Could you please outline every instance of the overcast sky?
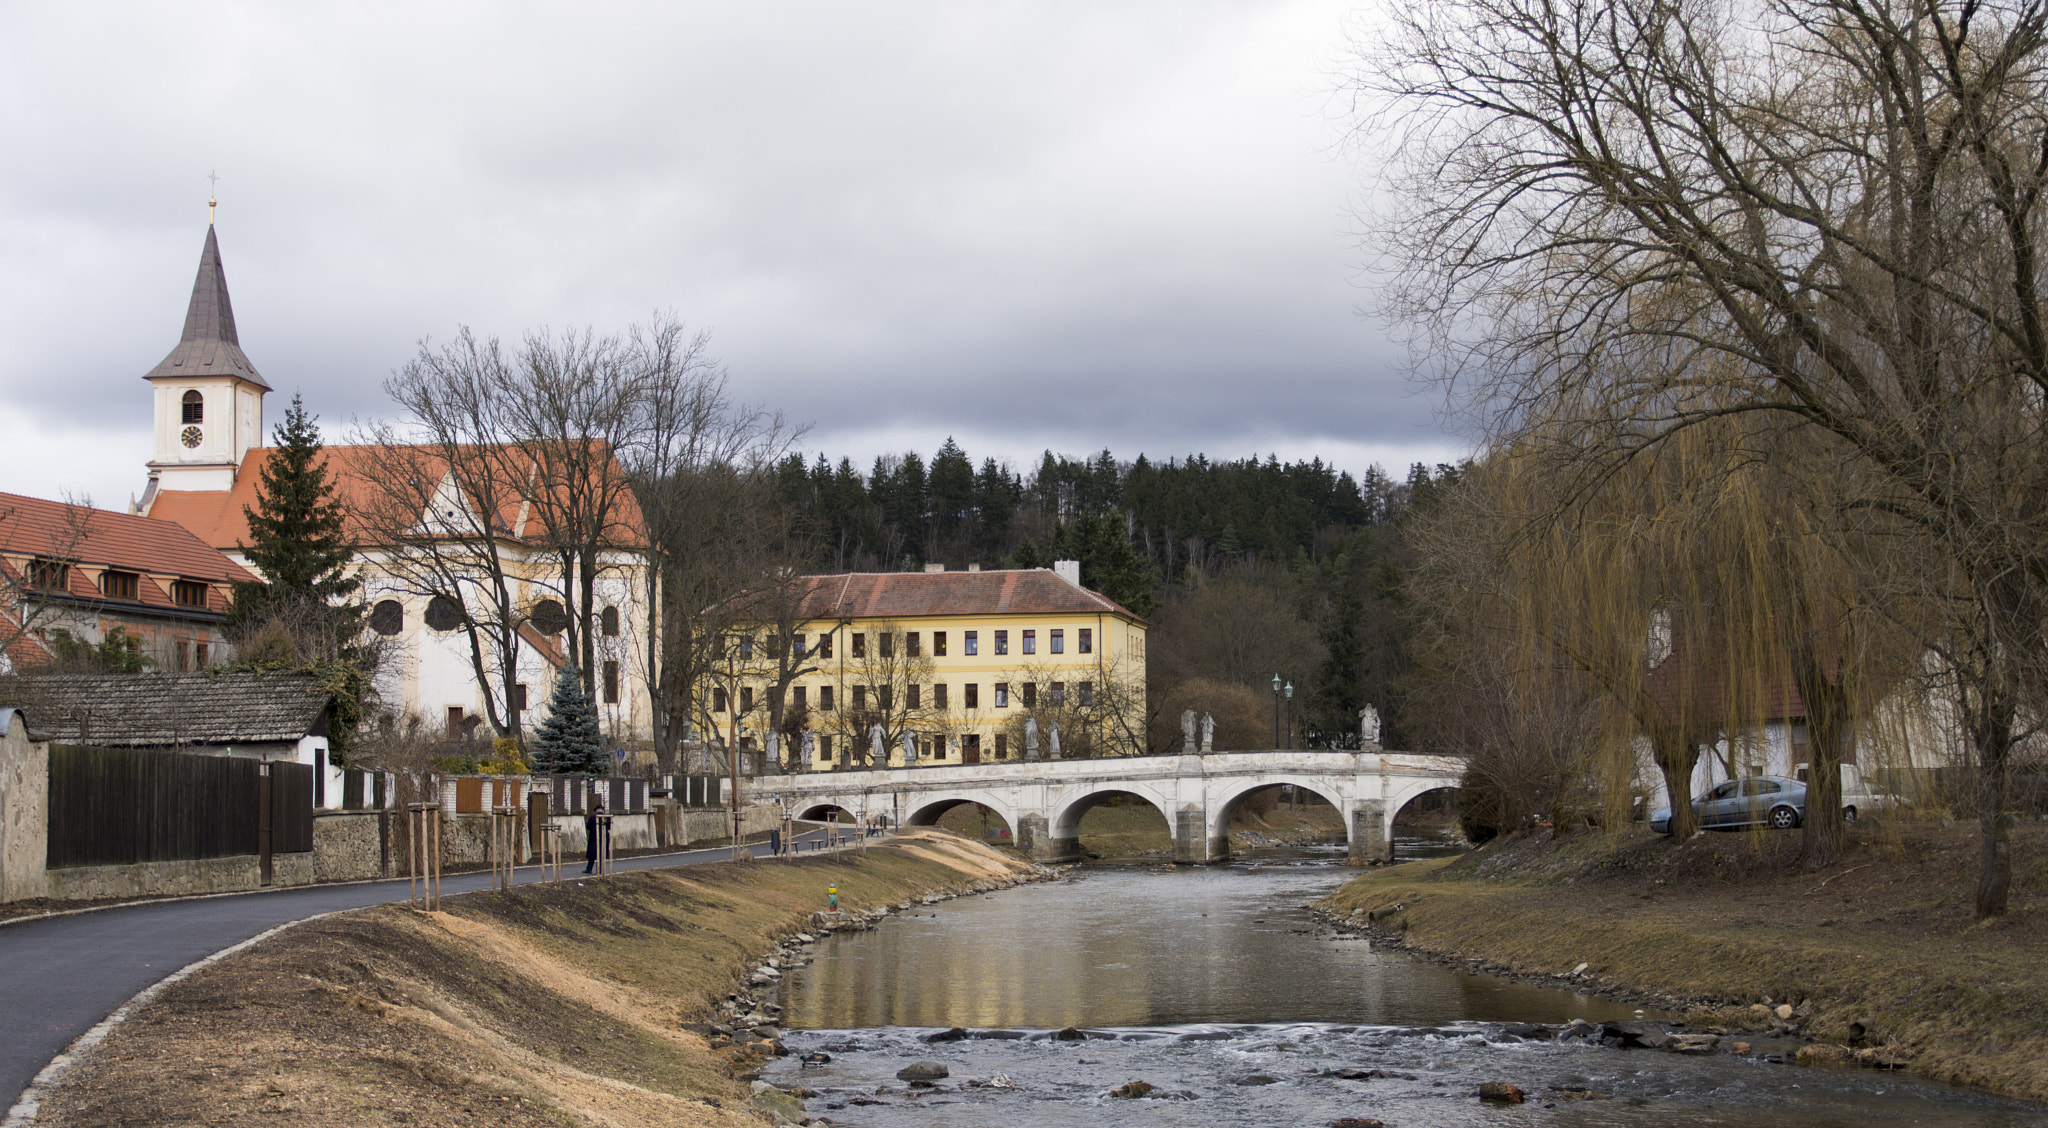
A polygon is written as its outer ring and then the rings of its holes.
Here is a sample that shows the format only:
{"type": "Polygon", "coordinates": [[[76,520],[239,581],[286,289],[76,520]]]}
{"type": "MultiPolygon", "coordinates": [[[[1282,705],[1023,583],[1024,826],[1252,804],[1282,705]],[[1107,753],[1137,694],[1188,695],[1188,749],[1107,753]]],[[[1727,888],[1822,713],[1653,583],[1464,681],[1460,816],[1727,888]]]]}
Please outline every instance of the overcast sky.
{"type": "Polygon", "coordinates": [[[665,308],[707,331],[740,396],[814,425],[807,447],[866,464],[883,451],[932,451],[946,438],[1029,469],[1039,452],[1318,456],[1349,469],[1452,457],[1463,445],[1439,429],[1389,327],[1358,312],[1371,301],[1358,211],[1367,177],[1334,92],[1355,22],[1347,3],[1031,3],[0,5],[0,204],[0,490],[121,505],[144,483],[150,403],[142,375],[176,344],[206,225],[207,173],[218,172],[219,236],[244,348],[274,388],[270,417],[298,390],[335,440],[351,420],[388,414],[379,384],[427,338],[586,324],[613,330],[665,308]]]}

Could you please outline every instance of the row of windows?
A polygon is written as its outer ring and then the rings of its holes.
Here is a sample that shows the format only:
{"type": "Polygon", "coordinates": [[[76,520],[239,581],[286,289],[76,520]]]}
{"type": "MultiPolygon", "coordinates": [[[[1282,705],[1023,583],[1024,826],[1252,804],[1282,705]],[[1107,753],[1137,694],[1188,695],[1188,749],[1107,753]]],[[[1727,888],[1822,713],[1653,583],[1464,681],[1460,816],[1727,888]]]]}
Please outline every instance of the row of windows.
{"type": "MultiPolygon", "coordinates": [[[[892,632],[874,632],[876,653],[883,658],[894,658],[899,636],[906,656],[914,658],[923,657],[924,632],[906,631],[899,634],[892,632]]],[[[820,633],[813,644],[805,633],[796,633],[793,640],[796,656],[833,658],[834,633],[820,633]]],[[[848,639],[849,652],[852,658],[868,658],[869,633],[851,632],[848,639]]],[[[1046,632],[1047,652],[1053,654],[1065,654],[1067,639],[1065,628],[1052,628],[1046,632]]],[[[982,631],[970,630],[961,632],[962,656],[979,656],[982,631]]],[[[1035,628],[1017,631],[1021,654],[1038,654],[1039,633],[1035,628]]],[[[949,635],[947,631],[930,631],[931,657],[949,657],[949,635]]],[[[1011,630],[991,630],[992,653],[996,655],[1010,654],[1011,630]]],[[[1075,653],[1093,654],[1093,628],[1078,628],[1075,632],[1075,653]]],[[[750,637],[741,640],[741,657],[751,659],[754,643],[750,637]]]]}
{"type": "MultiPolygon", "coordinates": [[[[97,584],[104,598],[138,602],[141,597],[141,575],[135,572],[108,570],[102,573],[97,584]]],[[[60,590],[69,586],[69,565],[60,561],[36,560],[30,562],[28,576],[31,587],[60,590]]],[[[176,580],[170,584],[171,599],[175,606],[202,609],[207,608],[210,585],[202,581],[176,580]]]]}
{"type": "MultiPolygon", "coordinates": [[[[429,601],[423,618],[429,628],[439,631],[451,631],[463,626],[465,616],[459,603],[446,596],[435,596],[429,601]]],[[[378,634],[389,637],[401,633],[404,628],[404,607],[398,600],[384,599],[372,606],[368,621],[370,628],[378,634]]],[[[568,627],[568,615],[559,602],[549,599],[536,602],[528,618],[537,630],[552,637],[568,627]]],[[[620,630],[620,615],[616,606],[606,606],[599,614],[599,631],[605,637],[618,637],[620,630]]]]}
{"type": "MultiPolygon", "coordinates": [[[[885,712],[892,709],[894,703],[893,686],[850,686],[852,709],[866,710],[872,698],[876,708],[885,712]]],[[[1052,682],[1047,685],[1046,702],[1052,707],[1063,707],[1068,703],[1067,682],[1052,682]]],[[[1017,683],[1017,696],[1024,709],[1036,708],[1038,704],[1038,684],[1030,682],[1017,683]]],[[[1080,707],[1093,707],[1093,683],[1085,681],[1073,685],[1073,703],[1080,707]]],[[[930,706],[939,710],[950,709],[948,684],[935,682],[931,687],[930,706]]],[[[1011,703],[1011,682],[993,683],[993,708],[1008,708],[1011,703]]],[[[962,706],[967,709],[980,709],[980,683],[968,683],[962,686],[962,706]]],[[[925,708],[922,684],[905,686],[905,706],[913,710],[925,708]]],[[[728,689],[714,687],[712,692],[714,713],[729,713],[732,702],[728,689]]],[[[835,709],[835,686],[818,686],[817,708],[823,712],[835,709]]],[[[791,692],[791,707],[807,710],[810,706],[809,686],[794,686],[791,692]]],[[[752,712],[755,702],[754,687],[739,688],[738,703],[740,713],[752,712]]],[[[768,690],[771,698],[777,691],[772,687],[768,690]]]]}
{"type": "MultiPolygon", "coordinates": [[[[605,704],[615,704],[619,703],[620,681],[620,664],[615,660],[605,660],[601,665],[600,688],[601,701],[605,704]]],[[[529,709],[529,693],[527,683],[521,682],[514,685],[508,704],[509,711],[516,713],[529,709]]],[[[464,711],[463,707],[451,706],[448,710],[451,732],[464,720],[464,711]]]]}
{"type": "MultiPolygon", "coordinates": [[[[1009,759],[1012,751],[1009,734],[996,732],[986,746],[982,734],[969,733],[957,736],[959,757],[965,763],[979,763],[985,748],[990,749],[995,760],[1009,759]]],[[[909,733],[912,744],[920,760],[939,761],[948,759],[951,752],[949,737],[941,733],[927,734],[909,733]]],[[[835,737],[826,733],[816,733],[814,747],[818,765],[834,763],[835,737]]],[[[849,755],[860,746],[854,739],[841,737],[837,742],[839,752],[849,755]]],[[[902,749],[900,745],[888,749],[892,758],[901,755],[902,749]]]]}

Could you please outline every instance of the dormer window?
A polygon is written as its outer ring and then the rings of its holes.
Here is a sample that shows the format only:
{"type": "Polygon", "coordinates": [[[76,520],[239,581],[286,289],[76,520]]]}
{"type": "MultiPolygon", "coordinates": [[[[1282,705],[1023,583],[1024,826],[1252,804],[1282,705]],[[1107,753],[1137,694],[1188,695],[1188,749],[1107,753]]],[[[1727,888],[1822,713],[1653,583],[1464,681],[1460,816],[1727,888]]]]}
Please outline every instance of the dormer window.
{"type": "Polygon", "coordinates": [[[102,595],[107,598],[134,601],[139,599],[139,577],[138,573],[109,570],[101,574],[100,587],[102,595]]]}
{"type": "Polygon", "coordinates": [[[198,424],[204,422],[204,411],[203,396],[198,390],[185,392],[182,398],[182,414],[181,423],[186,424],[198,424]]]}
{"type": "Polygon", "coordinates": [[[202,582],[180,580],[172,582],[171,591],[174,604],[183,607],[204,609],[207,605],[208,585],[202,582]]]}
{"type": "Polygon", "coordinates": [[[30,561],[27,570],[29,588],[40,590],[65,590],[69,583],[69,566],[66,562],[39,558],[30,561]]]}

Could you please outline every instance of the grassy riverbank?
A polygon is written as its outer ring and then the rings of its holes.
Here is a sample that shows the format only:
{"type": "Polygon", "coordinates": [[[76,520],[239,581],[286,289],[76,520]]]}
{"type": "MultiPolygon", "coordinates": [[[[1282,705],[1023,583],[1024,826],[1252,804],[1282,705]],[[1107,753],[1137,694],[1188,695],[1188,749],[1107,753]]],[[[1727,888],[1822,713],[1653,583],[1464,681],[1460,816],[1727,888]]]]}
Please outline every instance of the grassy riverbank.
{"type": "Polygon", "coordinates": [[[1029,868],[995,851],[933,829],[844,857],[697,866],[448,898],[438,914],[386,906],[340,914],[295,927],[174,984],[120,1026],[46,1097],[38,1124],[61,1128],[115,1124],[302,1125],[759,1125],[742,1073],[750,1062],[743,1050],[717,1051],[682,1024],[717,1020],[720,1005],[762,954],[825,906],[826,886],[836,884],[847,909],[878,908],[924,894],[1024,876],[1029,868]]]}
{"type": "Polygon", "coordinates": [[[1392,867],[1354,879],[1319,906],[1359,922],[1376,913],[1373,927],[1418,950],[1521,974],[1567,976],[1587,964],[1574,982],[1613,992],[1675,996],[1693,1003],[1695,1024],[1754,1029],[1769,1024],[1761,1003],[1798,1007],[1802,1035],[1825,1043],[1875,1046],[1927,1076],[2026,1099],[2048,1100],[2048,920],[2048,828],[2029,826],[2014,831],[2014,914],[1994,927],[1973,926],[1969,911],[1977,839],[1971,826],[1862,826],[1852,831],[1843,862],[1817,874],[1798,872],[1796,833],[1710,833],[1679,844],[1639,829],[1620,836],[1520,836],[1465,855],[1392,867]],[[1858,1041],[1852,1022],[1868,1032],[1858,1041]]]}

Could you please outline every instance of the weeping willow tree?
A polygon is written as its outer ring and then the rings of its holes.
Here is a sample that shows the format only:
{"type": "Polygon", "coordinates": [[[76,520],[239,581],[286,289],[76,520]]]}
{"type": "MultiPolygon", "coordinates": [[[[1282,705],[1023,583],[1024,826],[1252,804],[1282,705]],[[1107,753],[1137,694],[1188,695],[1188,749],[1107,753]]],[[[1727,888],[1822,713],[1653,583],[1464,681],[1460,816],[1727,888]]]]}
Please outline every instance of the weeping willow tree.
{"type": "Polygon", "coordinates": [[[1454,0],[1396,6],[1369,46],[1358,87],[1400,136],[1390,175],[1406,209],[1388,222],[1408,267],[1394,313],[1435,329],[1488,420],[1577,412],[1640,444],[1656,444],[1733,412],[1775,419],[1826,455],[1843,454],[1870,489],[1866,506],[1907,528],[1935,562],[1927,597],[1946,611],[1938,636],[1976,766],[1982,851],[1975,911],[1981,920],[2006,912],[2011,878],[2007,774],[2048,687],[2048,147],[2048,9],[2035,0],[1454,0]]]}
{"type": "Polygon", "coordinates": [[[1919,617],[1900,612],[1914,603],[1887,587],[1889,538],[1871,532],[1889,519],[1853,502],[1834,467],[1819,468],[1810,448],[1733,416],[1621,454],[1590,447],[1583,425],[1534,428],[1499,447],[1419,530],[1419,700],[1435,703],[1415,720],[1436,747],[1463,752],[1508,826],[1548,812],[1561,827],[1577,821],[1619,825],[1642,797],[1638,782],[1652,771],[1662,780],[1679,837],[1692,833],[1692,784],[1702,756],[1716,757],[1716,774],[1733,777],[1762,771],[1772,728],[1788,744],[1803,723],[1810,790],[1802,859],[1810,869],[1833,863],[1842,848],[1840,768],[1875,700],[1913,675],[1919,617]]]}

